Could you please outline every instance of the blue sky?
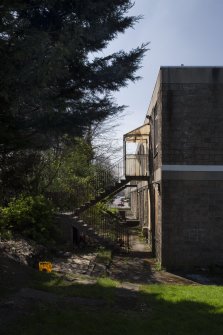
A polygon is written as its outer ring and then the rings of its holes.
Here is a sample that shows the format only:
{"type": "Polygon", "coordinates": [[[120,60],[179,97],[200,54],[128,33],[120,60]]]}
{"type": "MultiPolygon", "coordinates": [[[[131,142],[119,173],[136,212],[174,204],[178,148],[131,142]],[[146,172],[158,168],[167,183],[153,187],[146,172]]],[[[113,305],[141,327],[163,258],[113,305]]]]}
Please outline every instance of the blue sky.
{"type": "Polygon", "coordinates": [[[115,96],[119,104],[122,104],[130,106],[126,109],[126,115],[121,121],[120,126],[116,128],[116,136],[121,142],[123,134],[143,124],[145,116],[150,100],[160,66],[179,66],[183,64],[186,66],[218,65],[223,66],[223,0],[136,0],[135,5],[128,14],[135,15],[143,15],[144,17],[134,28],[126,31],[125,34],[119,35],[107,48],[106,53],[114,52],[121,49],[128,50],[137,46],[144,42],[150,42],[150,51],[148,51],[142,63],[142,67],[138,73],[143,78],[134,84],[130,83],[127,87],[120,90],[115,96]]]}

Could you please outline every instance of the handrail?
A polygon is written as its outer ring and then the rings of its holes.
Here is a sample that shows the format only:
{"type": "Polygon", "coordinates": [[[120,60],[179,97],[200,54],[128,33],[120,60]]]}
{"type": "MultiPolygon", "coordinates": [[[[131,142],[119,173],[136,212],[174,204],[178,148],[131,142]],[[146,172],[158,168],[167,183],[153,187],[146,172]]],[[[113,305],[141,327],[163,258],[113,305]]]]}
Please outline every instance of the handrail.
{"type": "Polygon", "coordinates": [[[125,157],[125,165],[122,158],[117,161],[117,162],[107,169],[99,166],[95,166],[95,172],[93,177],[89,177],[89,181],[82,185],[75,187],[68,192],[64,191],[60,192],[48,192],[47,196],[52,199],[60,211],[66,210],[67,211],[75,211],[75,209],[99,196],[103,192],[108,189],[113,187],[125,177],[128,179],[140,177],[147,177],[149,174],[148,154],[127,154],[125,157]]]}
{"type": "Polygon", "coordinates": [[[99,210],[93,207],[87,210],[80,215],[81,219],[88,225],[92,227],[99,237],[101,237],[108,241],[112,242],[125,250],[129,250],[130,246],[129,235],[129,231],[128,227],[124,226],[117,217],[112,217],[103,209],[99,210]]]}
{"type": "Polygon", "coordinates": [[[120,189],[120,185],[124,185],[132,177],[144,177],[149,175],[148,154],[125,154],[124,159],[120,159],[107,169],[100,165],[95,164],[95,172],[85,183],[75,187],[69,192],[56,192],[48,195],[54,202],[60,212],[70,212],[78,216],[97,233],[97,235],[120,245],[120,247],[128,249],[129,247],[129,236],[128,227],[121,223],[117,216],[111,216],[95,206],[96,202],[101,198],[101,194],[108,192],[113,195],[115,189],[120,189]],[[125,182],[118,184],[124,177],[126,178],[125,182]]]}

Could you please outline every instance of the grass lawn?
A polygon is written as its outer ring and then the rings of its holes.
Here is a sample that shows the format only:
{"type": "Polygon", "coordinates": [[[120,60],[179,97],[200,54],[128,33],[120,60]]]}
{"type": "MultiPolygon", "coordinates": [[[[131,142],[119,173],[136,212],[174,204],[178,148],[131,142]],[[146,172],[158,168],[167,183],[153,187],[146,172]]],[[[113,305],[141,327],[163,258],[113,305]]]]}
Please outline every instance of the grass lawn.
{"type": "Polygon", "coordinates": [[[79,284],[54,275],[35,272],[28,284],[29,286],[53,293],[58,296],[69,297],[77,296],[104,300],[105,306],[97,306],[93,307],[73,305],[65,301],[56,303],[34,302],[32,307],[26,315],[18,318],[16,322],[11,324],[5,329],[1,329],[0,333],[10,335],[89,335],[152,335],[223,335],[223,286],[190,286],[168,285],[148,285],[142,286],[140,292],[132,292],[118,287],[119,283],[110,279],[100,279],[94,284],[89,285],[79,284]]]}

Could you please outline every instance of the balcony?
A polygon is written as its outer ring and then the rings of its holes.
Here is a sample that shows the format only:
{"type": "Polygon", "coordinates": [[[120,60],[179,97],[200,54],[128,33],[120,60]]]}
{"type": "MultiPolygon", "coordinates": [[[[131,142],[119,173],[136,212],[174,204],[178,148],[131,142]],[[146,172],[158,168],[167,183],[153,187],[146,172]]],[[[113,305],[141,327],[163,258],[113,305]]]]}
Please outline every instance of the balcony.
{"type": "Polygon", "coordinates": [[[145,177],[149,176],[149,167],[148,154],[126,154],[125,156],[125,160],[124,164],[125,168],[125,176],[126,178],[133,177],[145,177]]]}
{"type": "Polygon", "coordinates": [[[149,148],[149,139],[150,127],[148,123],[142,126],[131,131],[123,136],[123,145],[124,167],[124,174],[127,179],[143,180],[147,180],[149,175],[149,154],[148,156],[149,148]]]}

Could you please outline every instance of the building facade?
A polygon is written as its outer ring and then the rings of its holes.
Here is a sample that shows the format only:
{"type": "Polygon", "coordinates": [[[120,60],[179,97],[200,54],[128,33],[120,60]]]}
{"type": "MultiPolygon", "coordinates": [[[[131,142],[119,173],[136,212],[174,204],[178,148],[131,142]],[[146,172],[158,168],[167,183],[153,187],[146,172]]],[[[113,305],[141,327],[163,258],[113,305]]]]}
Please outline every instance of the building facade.
{"type": "Polygon", "coordinates": [[[223,67],[161,67],[145,120],[145,125],[149,124],[150,129],[145,149],[149,157],[149,173],[148,180],[138,180],[138,188],[132,192],[132,202],[133,212],[140,218],[142,227],[150,242],[155,255],[162,265],[168,268],[185,268],[223,266],[223,67]]]}

